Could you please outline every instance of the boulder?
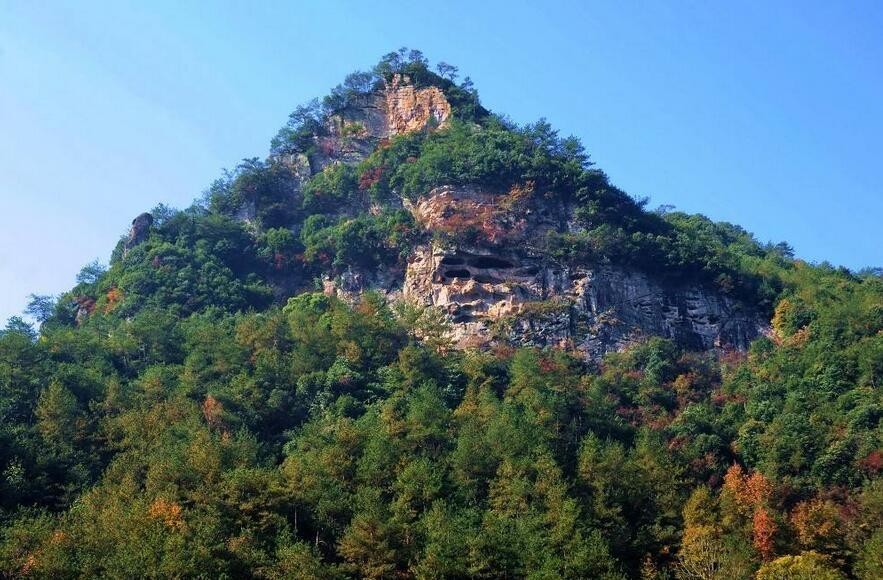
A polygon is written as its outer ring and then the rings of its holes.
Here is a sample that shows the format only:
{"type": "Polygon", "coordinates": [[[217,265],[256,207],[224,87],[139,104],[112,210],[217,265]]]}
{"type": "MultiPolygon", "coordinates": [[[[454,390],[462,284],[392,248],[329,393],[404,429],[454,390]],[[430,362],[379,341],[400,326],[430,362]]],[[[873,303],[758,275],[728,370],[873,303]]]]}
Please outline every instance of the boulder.
{"type": "Polygon", "coordinates": [[[131,249],[145,241],[149,235],[150,229],[153,223],[153,216],[146,212],[139,215],[133,220],[128,237],[124,245],[124,255],[131,249]]]}

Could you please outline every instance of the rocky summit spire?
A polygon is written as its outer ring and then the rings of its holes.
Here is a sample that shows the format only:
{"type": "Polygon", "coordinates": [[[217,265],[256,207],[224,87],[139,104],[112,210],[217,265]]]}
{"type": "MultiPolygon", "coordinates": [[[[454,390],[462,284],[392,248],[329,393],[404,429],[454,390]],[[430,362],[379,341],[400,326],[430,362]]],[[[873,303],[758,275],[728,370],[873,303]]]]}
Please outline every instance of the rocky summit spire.
{"type": "Polygon", "coordinates": [[[136,246],[144,242],[147,238],[154,220],[150,213],[144,212],[133,219],[129,233],[124,245],[124,256],[130,250],[136,246]]]}

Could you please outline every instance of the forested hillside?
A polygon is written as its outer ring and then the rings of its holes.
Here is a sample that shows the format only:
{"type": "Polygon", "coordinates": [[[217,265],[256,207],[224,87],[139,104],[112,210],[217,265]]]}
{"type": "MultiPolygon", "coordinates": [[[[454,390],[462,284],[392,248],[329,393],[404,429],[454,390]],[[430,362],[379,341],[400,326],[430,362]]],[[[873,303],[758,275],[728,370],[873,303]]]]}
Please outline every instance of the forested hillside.
{"type": "Polygon", "coordinates": [[[273,140],[268,159],[246,159],[184,211],[158,206],[138,220],[104,265],[88,264],[69,293],[34,297],[28,310],[35,325],[14,317],[0,333],[0,575],[10,578],[410,578],[883,579],[883,276],[873,269],[859,272],[797,260],[786,243],[764,245],[740,227],[678,212],[651,210],[612,184],[573,137],[563,138],[544,121],[521,127],[483,107],[471,82],[442,62],[434,73],[419,51],[387,54],[373,71],[351,75],[325,99],[298,108],[273,140]],[[638,289],[622,304],[620,280],[638,289]],[[609,309],[596,305],[611,294],[609,309]]]}

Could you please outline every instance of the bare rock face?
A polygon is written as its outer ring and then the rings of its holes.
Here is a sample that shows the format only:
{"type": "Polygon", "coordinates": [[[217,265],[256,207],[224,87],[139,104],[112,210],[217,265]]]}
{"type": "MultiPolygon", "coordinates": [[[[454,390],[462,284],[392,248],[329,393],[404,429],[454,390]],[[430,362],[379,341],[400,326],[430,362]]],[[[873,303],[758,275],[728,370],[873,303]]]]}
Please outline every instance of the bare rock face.
{"type": "Polygon", "coordinates": [[[529,185],[516,186],[505,192],[492,192],[469,186],[443,186],[435,188],[414,202],[405,204],[410,210],[419,224],[429,231],[460,237],[473,237],[477,247],[492,247],[520,244],[529,246],[532,240],[540,239],[550,230],[562,231],[570,228],[570,215],[573,208],[560,202],[550,203],[544,196],[533,191],[533,186],[529,185]]]}
{"type": "Polygon", "coordinates": [[[421,130],[429,125],[444,127],[451,115],[451,107],[442,91],[435,86],[418,89],[403,79],[400,75],[396,75],[384,92],[386,108],[386,118],[387,136],[403,134],[421,130]]]}
{"type": "Polygon", "coordinates": [[[335,296],[349,303],[356,303],[363,292],[370,290],[381,293],[393,301],[401,299],[401,293],[404,276],[404,270],[400,267],[394,265],[390,266],[384,266],[372,271],[358,271],[350,268],[335,278],[326,278],[322,279],[323,293],[330,296],[335,296]]]}
{"type": "Polygon", "coordinates": [[[443,92],[438,87],[415,88],[407,77],[396,75],[383,90],[365,95],[357,96],[342,110],[331,116],[326,123],[326,135],[317,138],[317,152],[308,160],[313,174],[336,162],[356,164],[369,155],[382,140],[428,128],[432,129],[446,127],[452,115],[452,109],[443,92]]]}
{"type": "Polygon", "coordinates": [[[153,223],[153,218],[151,214],[146,212],[139,215],[133,220],[128,237],[124,245],[124,255],[130,250],[136,246],[146,241],[151,227],[153,223]]]}
{"type": "Polygon", "coordinates": [[[517,263],[510,258],[453,251],[447,251],[428,245],[417,249],[409,261],[403,287],[403,298],[422,305],[441,308],[447,315],[452,324],[454,341],[461,346],[478,346],[489,343],[493,338],[492,323],[518,313],[526,302],[531,301],[532,291],[542,293],[540,288],[532,287],[540,271],[535,265],[517,263]]]}
{"type": "Polygon", "coordinates": [[[308,159],[313,174],[334,163],[356,164],[372,153],[382,138],[386,137],[388,133],[384,95],[378,92],[357,97],[344,109],[328,118],[325,127],[326,134],[316,138],[316,150],[308,159]]]}
{"type": "Polygon", "coordinates": [[[428,195],[421,197],[409,207],[417,222],[429,231],[454,235],[465,231],[472,232],[475,236],[491,244],[496,244],[506,239],[515,239],[526,232],[527,222],[522,212],[517,212],[516,202],[506,203],[500,196],[472,187],[441,186],[432,190],[428,195]]]}
{"type": "Polygon", "coordinates": [[[731,298],[698,286],[666,284],[644,273],[610,266],[563,266],[533,248],[533,243],[551,229],[562,231],[574,228],[569,207],[549,202],[543,195],[529,195],[519,188],[504,194],[494,194],[473,188],[439,187],[409,206],[417,221],[430,231],[449,233],[475,231],[473,243],[429,244],[418,247],[409,259],[402,289],[403,299],[444,310],[453,327],[452,338],[459,346],[485,346],[499,340],[526,345],[572,347],[584,353],[589,358],[597,358],[648,336],[667,337],[686,347],[701,350],[729,348],[743,349],[764,330],[765,322],[757,313],[731,298]]]}
{"type": "Polygon", "coordinates": [[[722,348],[745,349],[763,329],[763,321],[752,311],[733,299],[696,287],[663,285],[644,273],[606,266],[595,268],[563,268],[543,258],[527,256],[517,251],[489,254],[478,254],[428,245],[418,248],[408,263],[403,289],[404,298],[413,302],[443,309],[452,324],[452,339],[460,346],[484,346],[499,340],[525,345],[574,347],[590,358],[596,358],[649,336],[660,336],[669,338],[686,347],[699,350],[722,348]]]}

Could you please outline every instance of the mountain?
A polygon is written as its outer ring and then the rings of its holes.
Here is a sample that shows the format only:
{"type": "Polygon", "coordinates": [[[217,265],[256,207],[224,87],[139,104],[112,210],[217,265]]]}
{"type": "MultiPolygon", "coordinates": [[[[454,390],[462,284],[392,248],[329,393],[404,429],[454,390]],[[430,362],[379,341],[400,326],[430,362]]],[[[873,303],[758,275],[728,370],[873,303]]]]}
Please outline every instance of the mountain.
{"type": "Polygon", "coordinates": [[[564,138],[544,121],[521,127],[484,107],[470,81],[442,62],[434,73],[418,50],[387,54],[371,72],[353,73],[327,97],[297,108],[273,140],[268,158],[250,158],[217,180],[193,206],[180,212],[161,205],[136,217],[105,266],[85,266],[72,290],[59,297],[35,297],[29,309],[41,328],[13,318],[0,336],[0,571],[8,577],[452,577],[677,578],[881,577],[883,433],[883,280],[878,274],[804,263],[784,244],[762,244],[738,226],[678,212],[652,210],[613,185],[573,137],[564,138]]]}
{"type": "MultiPolygon", "coordinates": [[[[576,140],[563,140],[546,123],[520,129],[485,111],[474,94],[441,77],[416,69],[384,78],[380,75],[355,76],[323,103],[299,109],[274,142],[274,152],[267,162],[249,161],[211,192],[209,211],[244,222],[256,236],[292,233],[289,247],[272,247],[278,273],[269,280],[277,300],[312,287],[312,278],[321,278],[325,292],[352,301],[365,291],[379,291],[390,299],[444,309],[453,340],[461,346],[485,346],[496,343],[569,346],[594,359],[650,336],[663,336],[691,349],[744,349],[768,328],[768,297],[758,295],[759,279],[737,263],[743,252],[755,258],[780,257],[775,248],[762,248],[740,229],[685,216],[668,219],[643,211],[639,204],[612,186],[600,171],[594,170],[576,140]],[[714,246],[683,239],[706,233],[714,246]]],[[[138,216],[126,249],[148,240],[146,218],[138,216]]],[[[119,269],[138,267],[135,255],[119,269]]]]}

